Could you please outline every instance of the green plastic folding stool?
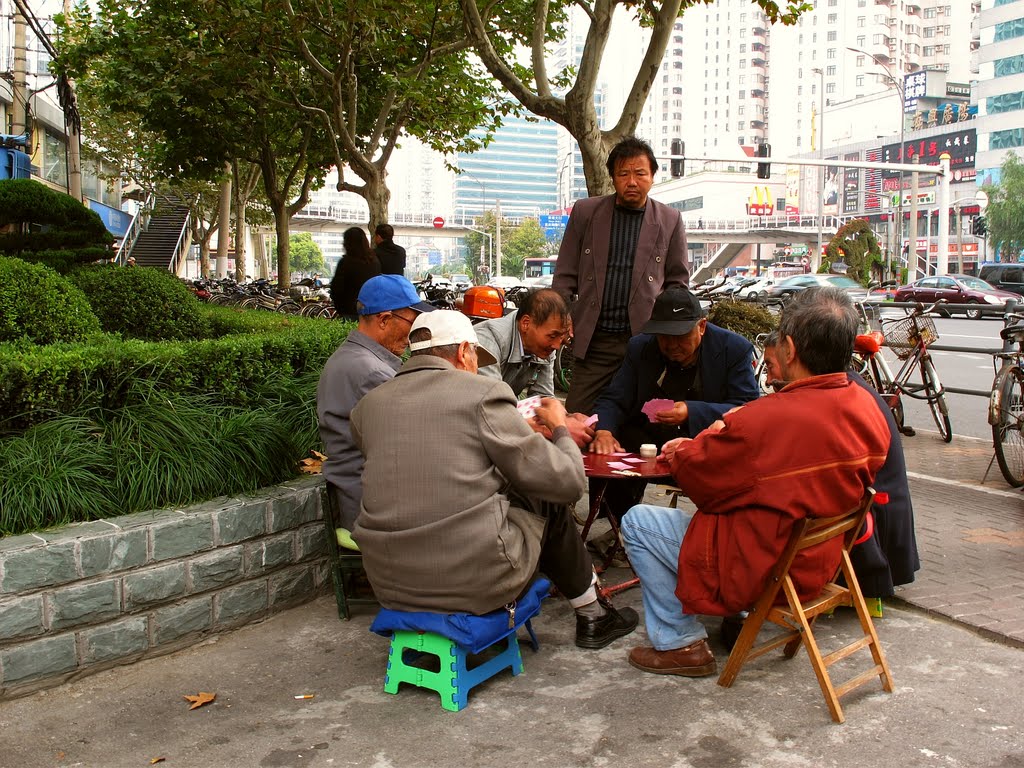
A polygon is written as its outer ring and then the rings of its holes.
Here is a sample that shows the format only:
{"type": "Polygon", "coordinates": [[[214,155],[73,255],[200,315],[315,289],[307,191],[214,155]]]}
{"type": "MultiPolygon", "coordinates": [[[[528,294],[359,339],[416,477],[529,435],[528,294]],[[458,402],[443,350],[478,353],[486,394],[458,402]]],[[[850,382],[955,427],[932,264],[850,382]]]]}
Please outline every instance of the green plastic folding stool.
{"type": "Polygon", "coordinates": [[[438,692],[443,708],[450,711],[459,711],[468,705],[468,690],[507,668],[511,668],[514,677],[524,671],[519,644],[515,633],[496,642],[508,644],[499,654],[472,668],[467,667],[468,652],[450,639],[435,633],[399,630],[394,632],[390,647],[384,691],[395,695],[403,682],[438,692]],[[414,666],[407,661],[407,652],[418,654],[431,654],[439,659],[440,666],[437,672],[414,666]]]}

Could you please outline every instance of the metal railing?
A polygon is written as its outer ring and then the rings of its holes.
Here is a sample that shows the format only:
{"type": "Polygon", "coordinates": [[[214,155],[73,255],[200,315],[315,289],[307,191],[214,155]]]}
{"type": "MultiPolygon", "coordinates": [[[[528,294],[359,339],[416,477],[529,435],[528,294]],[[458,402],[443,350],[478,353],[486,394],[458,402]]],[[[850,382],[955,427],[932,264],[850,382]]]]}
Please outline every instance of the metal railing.
{"type": "Polygon", "coordinates": [[[168,269],[172,274],[177,275],[178,271],[179,263],[184,257],[182,252],[186,249],[185,243],[188,238],[186,238],[190,231],[190,223],[192,214],[191,205],[187,210],[180,234],[174,248],[168,269]]]}
{"type": "MultiPolygon", "coordinates": [[[[951,352],[965,354],[974,354],[989,357],[1002,353],[1012,352],[1016,346],[1012,340],[1004,340],[1001,347],[997,349],[983,349],[937,343],[929,344],[928,349],[932,352],[951,352]]],[[[991,389],[981,390],[949,386],[943,383],[943,390],[948,393],[982,397],[988,399],[991,394],[991,389]]],[[[915,308],[919,302],[866,302],[864,306],[878,310],[889,308],[915,308]]],[[[1018,311],[1019,301],[1011,299],[1002,305],[981,305],[990,310],[998,309],[1004,315],[1018,311]]],[[[958,307],[979,306],[977,305],[947,305],[947,311],[955,315],[958,307]]],[[[873,313],[877,316],[878,312],[873,313]]]]}
{"type": "MultiPolygon", "coordinates": [[[[703,233],[736,232],[767,229],[817,229],[819,216],[779,215],[776,216],[753,216],[737,219],[729,219],[685,218],[684,223],[688,232],[695,233],[703,233]]],[[[854,217],[846,217],[829,215],[820,217],[822,228],[828,230],[839,229],[854,217]]]]}
{"type": "Polygon", "coordinates": [[[150,192],[141,206],[132,219],[117,251],[115,262],[119,265],[123,266],[145,226],[152,211],[154,203],[154,194],[150,192]]]}

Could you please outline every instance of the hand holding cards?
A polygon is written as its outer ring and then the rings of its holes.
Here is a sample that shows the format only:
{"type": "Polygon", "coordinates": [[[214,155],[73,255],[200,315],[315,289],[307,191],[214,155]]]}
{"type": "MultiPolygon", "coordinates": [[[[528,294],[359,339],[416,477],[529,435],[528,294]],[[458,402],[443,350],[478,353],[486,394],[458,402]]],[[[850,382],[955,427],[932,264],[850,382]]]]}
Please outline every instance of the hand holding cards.
{"type": "Polygon", "coordinates": [[[566,425],[566,411],[561,401],[550,397],[542,398],[538,396],[533,396],[518,402],[517,407],[519,411],[527,421],[535,425],[538,424],[550,430],[566,425]]]}

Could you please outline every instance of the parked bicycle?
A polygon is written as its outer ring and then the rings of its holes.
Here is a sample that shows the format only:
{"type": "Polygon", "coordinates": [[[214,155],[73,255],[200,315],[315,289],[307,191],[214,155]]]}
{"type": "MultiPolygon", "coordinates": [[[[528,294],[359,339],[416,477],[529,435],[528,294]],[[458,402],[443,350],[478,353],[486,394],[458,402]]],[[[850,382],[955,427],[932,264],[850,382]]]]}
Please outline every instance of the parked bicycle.
{"type": "Polygon", "coordinates": [[[855,367],[878,392],[892,411],[902,434],[912,435],[914,430],[906,425],[902,396],[927,402],[942,439],[946,442],[951,442],[952,432],[944,389],[928,349],[939,337],[934,321],[929,315],[944,302],[939,301],[928,306],[919,304],[904,318],[880,320],[881,331],[872,331],[857,336],[855,343],[855,367]],[[894,375],[881,351],[884,346],[890,348],[902,363],[894,375]],[[910,381],[915,369],[920,375],[920,383],[910,381]]]}
{"type": "Polygon", "coordinates": [[[1004,349],[994,355],[993,366],[999,365],[994,378],[989,404],[988,421],[992,428],[995,455],[1001,472],[1008,483],[1014,487],[1024,486],[1024,435],[1021,430],[1024,419],[1024,312],[1008,312],[1004,317],[1004,326],[1000,334],[1004,342],[1004,349]]]}

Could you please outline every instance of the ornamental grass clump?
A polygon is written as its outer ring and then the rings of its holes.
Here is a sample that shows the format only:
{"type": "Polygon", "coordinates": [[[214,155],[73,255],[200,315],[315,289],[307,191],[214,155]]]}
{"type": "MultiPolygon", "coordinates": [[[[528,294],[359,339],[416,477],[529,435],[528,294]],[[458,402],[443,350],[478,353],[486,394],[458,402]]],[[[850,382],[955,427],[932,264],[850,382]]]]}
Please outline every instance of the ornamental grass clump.
{"type": "Polygon", "coordinates": [[[117,494],[111,486],[112,456],[110,446],[89,419],[78,416],[62,416],[43,423],[20,435],[0,440],[0,535],[11,535],[63,525],[71,522],[97,519],[120,513],[117,494]]]}
{"type": "Polygon", "coordinates": [[[56,417],[0,442],[0,535],[14,535],[70,523],[165,507],[196,503],[218,496],[249,492],[295,477],[297,460],[318,444],[315,425],[315,376],[309,375],[286,382],[283,377],[267,382],[269,396],[260,405],[245,407],[220,403],[211,395],[168,393],[143,379],[129,385],[124,403],[116,408],[84,408],[77,415],[56,417]]]}

